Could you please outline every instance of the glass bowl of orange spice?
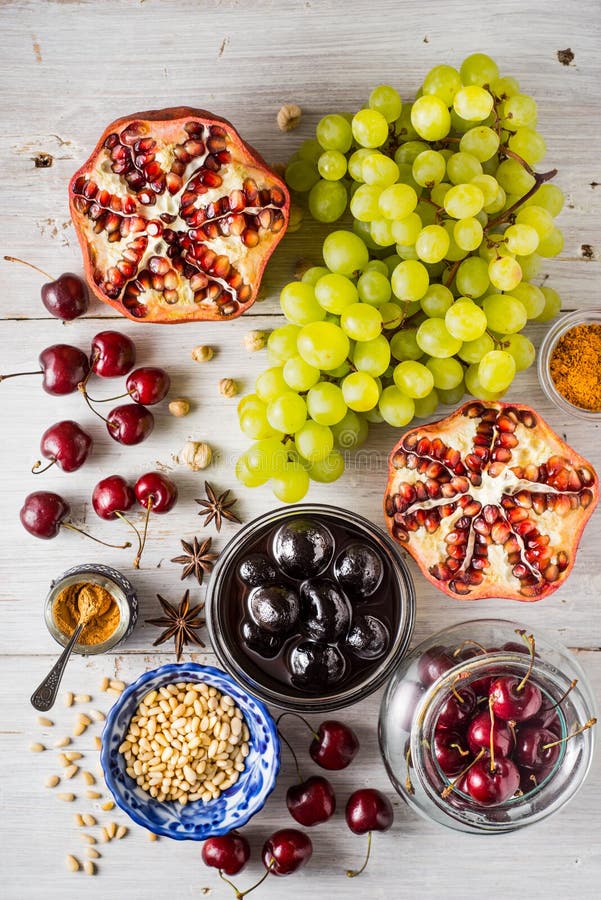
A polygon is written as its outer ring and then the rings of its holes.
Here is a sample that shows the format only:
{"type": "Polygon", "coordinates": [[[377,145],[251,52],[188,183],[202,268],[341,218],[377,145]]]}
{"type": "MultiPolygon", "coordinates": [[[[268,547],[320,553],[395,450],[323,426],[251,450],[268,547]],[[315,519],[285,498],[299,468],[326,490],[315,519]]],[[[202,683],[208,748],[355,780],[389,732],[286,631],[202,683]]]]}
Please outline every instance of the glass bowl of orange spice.
{"type": "Polygon", "coordinates": [[[601,308],[570,312],[561,317],[551,326],[542,343],[538,359],[538,374],[541,385],[548,398],[563,412],[595,422],[601,420],[601,308]]]}

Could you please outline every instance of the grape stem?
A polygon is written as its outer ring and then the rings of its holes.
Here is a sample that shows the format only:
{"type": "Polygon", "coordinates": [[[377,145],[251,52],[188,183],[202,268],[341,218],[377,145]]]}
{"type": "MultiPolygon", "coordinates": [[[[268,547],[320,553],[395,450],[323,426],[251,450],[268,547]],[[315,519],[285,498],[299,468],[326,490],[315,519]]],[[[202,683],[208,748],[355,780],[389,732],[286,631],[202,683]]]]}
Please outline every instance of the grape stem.
{"type": "Polygon", "coordinates": [[[525,159],[509,148],[506,143],[499,148],[499,153],[506,157],[510,157],[517,161],[528,173],[534,177],[536,177],[536,173],[525,159]]]}
{"type": "Polygon", "coordinates": [[[463,260],[456,260],[448,271],[448,275],[444,282],[445,287],[449,287],[452,283],[454,279],[460,264],[463,260]]]}
{"type": "Polygon", "coordinates": [[[511,218],[515,210],[522,206],[529,198],[535,194],[543,183],[549,181],[557,175],[558,169],[553,169],[545,173],[534,173],[535,183],[529,191],[528,191],[504,212],[496,218],[488,222],[484,230],[486,232],[494,228],[499,224],[506,221],[511,218]]]}

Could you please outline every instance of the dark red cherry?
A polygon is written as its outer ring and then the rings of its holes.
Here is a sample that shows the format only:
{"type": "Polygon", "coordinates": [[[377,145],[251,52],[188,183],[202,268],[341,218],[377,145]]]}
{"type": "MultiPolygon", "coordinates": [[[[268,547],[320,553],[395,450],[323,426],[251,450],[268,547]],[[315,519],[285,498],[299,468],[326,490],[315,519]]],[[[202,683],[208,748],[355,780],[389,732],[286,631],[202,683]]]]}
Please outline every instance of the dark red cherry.
{"type": "Polygon", "coordinates": [[[496,679],[491,685],[489,695],[494,715],[505,720],[523,721],[533,717],[539,712],[542,704],[542,696],[538,687],[530,680],[525,681],[515,676],[503,676],[496,679]]]}
{"type": "MultiPolygon", "coordinates": [[[[482,749],[490,750],[491,728],[491,717],[489,712],[486,708],[476,715],[469,724],[467,732],[467,741],[470,749],[475,756],[482,749]]],[[[492,729],[493,747],[494,755],[509,756],[512,751],[514,744],[513,734],[504,720],[495,721],[492,729]]]]}
{"type": "Polygon", "coordinates": [[[418,662],[418,675],[421,681],[425,686],[429,686],[451,668],[457,664],[457,661],[448,653],[446,648],[442,646],[434,646],[423,653],[418,662]]]}
{"type": "Polygon", "coordinates": [[[476,706],[476,696],[473,690],[468,686],[464,687],[458,686],[448,696],[443,702],[441,706],[438,718],[436,724],[437,728],[448,728],[454,730],[465,727],[472,716],[476,706]]]}
{"type": "Polygon", "coordinates": [[[108,520],[116,518],[116,514],[125,512],[131,508],[135,502],[136,498],[133,488],[120,475],[111,475],[102,480],[95,486],[92,496],[92,505],[97,515],[102,518],[108,520]]]}
{"type": "Polygon", "coordinates": [[[155,422],[153,414],[145,407],[135,403],[121,405],[115,408],[110,412],[106,420],[107,429],[110,436],[116,441],[125,445],[136,445],[145,440],[153,430],[155,422]]]}
{"type": "Polygon", "coordinates": [[[262,849],[262,860],[265,867],[273,874],[279,876],[286,876],[296,871],[308,862],[312,854],[312,843],[309,837],[301,831],[291,828],[285,828],[275,832],[267,839],[262,849]]]}
{"type": "Polygon", "coordinates": [[[556,737],[560,737],[562,732],[562,726],[556,708],[545,707],[541,707],[537,715],[528,721],[528,725],[535,726],[546,729],[554,733],[556,737]]]}
{"type": "Polygon", "coordinates": [[[139,368],[130,373],[126,382],[127,391],[135,402],[144,405],[154,405],[164,399],[170,389],[170,378],[166,371],[160,368],[147,366],[139,368]]]}
{"type": "Polygon", "coordinates": [[[557,742],[557,736],[550,730],[527,723],[518,728],[516,739],[516,745],[514,757],[518,765],[523,766],[537,773],[546,772],[553,767],[559,756],[561,747],[557,742]],[[551,744],[555,746],[545,746],[551,744]]]}
{"type": "Polygon", "coordinates": [[[99,333],[93,338],[91,346],[90,364],[93,372],[102,377],[117,377],[126,375],[133,368],[136,358],[136,350],[133,341],[125,335],[115,331],[104,331],[99,333]]]}
{"type": "Polygon", "coordinates": [[[319,726],[309,748],[309,753],[312,759],[321,767],[328,770],[340,770],[346,768],[358,753],[360,745],[356,733],[348,726],[338,720],[325,720],[319,726]]]}
{"type": "Polygon", "coordinates": [[[20,519],[23,526],[27,531],[38,538],[49,539],[56,537],[59,532],[61,524],[70,512],[70,506],[63,498],[55,493],[44,491],[32,492],[26,497],[20,512],[20,519]]]}
{"type": "Polygon", "coordinates": [[[250,857],[250,846],[246,838],[235,830],[225,835],[208,838],[203,844],[201,855],[203,861],[207,866],[217,868],[229,876],[235,875],[243,869],[250,857]]]}
{"type": "Polygon", "coordinates": [[[352,793],[347,802],[345,813],[346,824],[353,833],[360,835],[373,831],[386,831],[391,827],[394,817],[392,805],[386,796],[378,790],[371,788],[363,788],[352,793]]]}
{"type": "Polygon", "coordinates": [[[325,778],[321,776],[313,776],[298,784],[289,787],[286,796],[286,804],[291,815],[301,825],[309,827],[325,822],[334,814],[336,807],[336,799],[331,783],[325,778]]]}
{"type": "Polygon", "coordinates": [[[137,500],[144,509],[150,508],[153,513],[166,513],[175,505],[178,495],[178,491],[174,482],[162,473],[155,471],[151,471],[141,476],[135,483],[134,490],[137,500]]]}
{"type": "Polygon", "coordinates": [[[436,730],[433,746],[434,755],[441,769],[447,776],[452,777],[459,774],[469,761],[470,755],[469,751],[465,745],[465,737],[459,733],[454,731],[444,729],[436,730]]]}
{"type": "Polygon", "coordinates": [[[89,294],[85,282],[78,276],[69,272],[64,273],[56,279],[34,264],[12,256],[4,256],[6,260],[19,263],[28,266],[43,275],[49,281],[41,287],[41,298],[44,306],[50,314],[63,320],[73,320],[86,312],[89,305],[89,294]]]}
{"type": "MultiPolygon", "coordinates": [[[[47,429],[42,436],[40,443],[40,451],[43,456],[50,461],[50,466],[56,463],[64,472],[72,472],[80,468],[87,458],[92,447],[92,438],[75,422],[71,420],[65,420],[55,424],[47,429]]],[[[34,472],[39,468],[39,463],[34,466],[34,472]]],[[[46,466],[42,471],[50,467],[46,466]]]]}
{"type": "Polygon", "coordinates": [[[491,762],[488,756],[484,756],[475,763],[466,775],[466,787],[469,794],[477,803],[488,806],[501,803],[513,796],[520,786],[520,773],[514,762],[510,759],[502,757],[495,758],[494,765],[491,769],[491,762]]]}
{"type": "Polygon", "coordinates": [[[73,393],[89,371],[89,364],[86,355],[78,348],[65,344],[55,344],[43,350],[39,356],[39,361],[43,374],[42,384],[45,391],[51,394],[62,395],[73,393]]]}

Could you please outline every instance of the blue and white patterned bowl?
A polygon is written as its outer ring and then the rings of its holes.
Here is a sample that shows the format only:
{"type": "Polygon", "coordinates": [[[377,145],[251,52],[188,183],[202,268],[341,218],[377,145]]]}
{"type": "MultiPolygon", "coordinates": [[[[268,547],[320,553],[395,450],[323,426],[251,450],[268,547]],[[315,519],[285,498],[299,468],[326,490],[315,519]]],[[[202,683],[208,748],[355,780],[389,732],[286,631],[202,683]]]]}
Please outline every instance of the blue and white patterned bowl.
{"type": "Polygon", "coordinates": [[[144,674],[127,687],[108,715],[102,736],[101,762],[106,782],[117,804],[138,824],[157,834],[179,840],[204,840],[241,827],[264,806],[267,797],[274,788],[280,764],[280,748],[276,725],[264,704],[247,693],[226,673],[216,668],[189,663],[165,665],[144,674]],[[142,790],[126,772],[124,757],[118,751],[140,702],[147,693],[166,685],[183,681],[205,682],[232,697],[241,711],[250,731],[249,754],[246,760],[246,767],[236,782],[216,799],[205,803],[199,800],[183,806],[176,802],[159,802],[142,790]]]}

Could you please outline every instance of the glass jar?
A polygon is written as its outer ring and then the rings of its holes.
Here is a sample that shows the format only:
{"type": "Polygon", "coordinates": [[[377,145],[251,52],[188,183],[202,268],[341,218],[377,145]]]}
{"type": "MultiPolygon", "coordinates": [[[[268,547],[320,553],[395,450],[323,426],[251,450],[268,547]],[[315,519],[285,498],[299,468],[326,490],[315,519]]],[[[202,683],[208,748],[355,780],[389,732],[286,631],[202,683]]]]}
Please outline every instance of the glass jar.
{"type": "MultiPolygon", "coordinates": [[[[495,833],[508,832],[543,819],[560,809],[580,788],[591,765],[594,747],[594,727],[558,745],[559,753],[551,769],[536,782],[528,776],[527,789],[496,805],[480,806],[463,790],[449,787],[454,780],[443,772],[433,751],[437,719],[452,691],[475,685],[478,695],[487,691],[480,679],[512,674],[521,680],[527,674],[531,658],[528,649],[516,632],[530,630],[510,620],[483,619],[459,624],[435,634],[407,655],[389,683],[382,701],[379,724],[380,747],[389,776],[395,788],[411,807],[427,818],[454,829],[474,833],[495,833]],[[426,673],[425,660],[435,660],[426,673]]],[[[567,695],[555,709],[557,716],[554,722],[558,740],[565,738],[595,715],[595,702],[588,680],[576,659],[543,631],[535,629],[535,653],[530,678],[541,690],[543,707],[550,707],[567,695]],[[574,679],[578,684],[569,690],[574,679]]],[[[466,767],[474,756],[466,755],[466,767]]],[[[460,734],[465,747],[465,729],[460,734]]]]}
{"type": "Polygon", "coordinates": [[[69,638],[57,625],[54,618],[53,609],[56,598],[64,589],[85,582],[96,584],[103,588],[111,594],[117,604],[120,615],[119,622],[116,628],[106,640],[98,644],[86,644],[76,643],[72,652],[85,656],[99,654],[110,650],[130,636],[137,621],[138,609],[138,601],[134,588],[121,572],[99,563],[77,565],[69,569],[51,583],[50,589],[45,601],[44,610],[45,623],[52,637],[64,647],[68,642],[69,638]]]}
{"type": "Polygon", "coordinates": [[[557,389],[550,372],[550,363],[552,354],[559,340],[572,328],[579,325],[601,324],[601,309],[590,309],[586,310],[577,310],[562,316],[552,323],[543,340],[538,354],[537,367],[539,381],[544,392],[549,400],[563,412],[587,420],[592,423],[601,422],[601,412],[578,407],[568,401],[557,389]]]}

